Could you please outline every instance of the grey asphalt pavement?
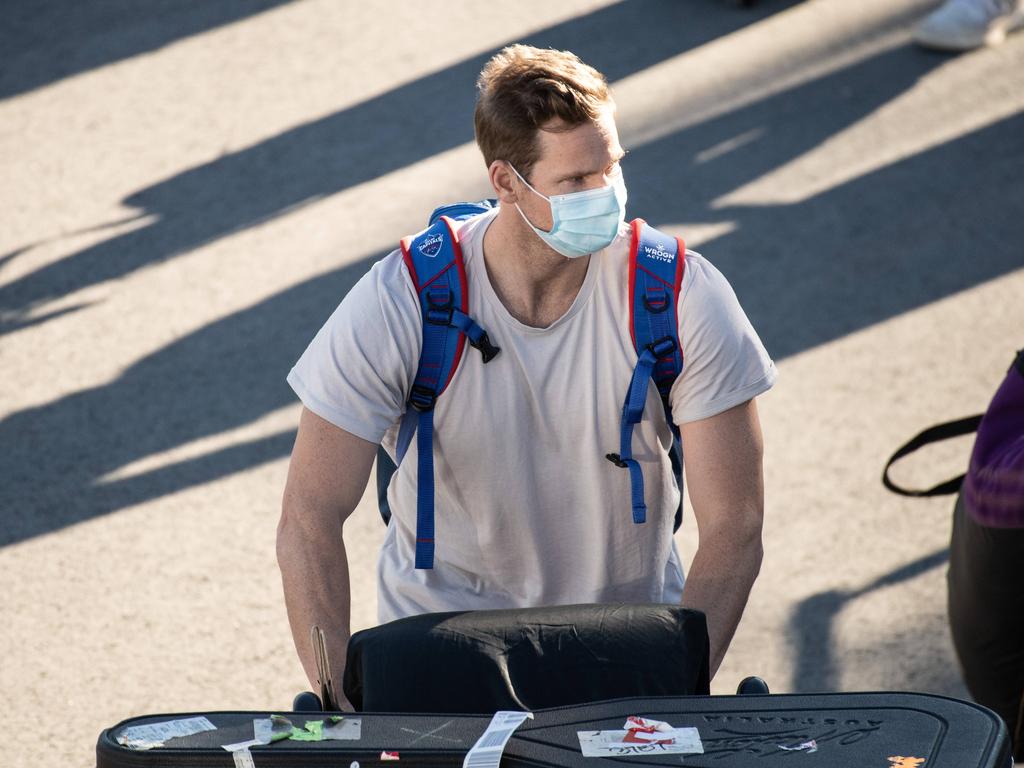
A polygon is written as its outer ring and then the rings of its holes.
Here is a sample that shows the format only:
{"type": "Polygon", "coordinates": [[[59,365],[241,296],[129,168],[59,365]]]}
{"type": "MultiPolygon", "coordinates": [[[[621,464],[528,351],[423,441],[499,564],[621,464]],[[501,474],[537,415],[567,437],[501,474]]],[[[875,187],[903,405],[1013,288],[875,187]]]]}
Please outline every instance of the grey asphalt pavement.
{"type": "MultiPolygon", "coordinates": [[[[761,674],[775,691],[916,690],[965,697],[946,625],[944,579],[953,500],[907,500],[887,494],[878,480],[887,455],[921,428],[983,410],[1024,336],[1024,33],[995,48],[954,56],[917,50],[908,35],[932,0],[763,0],[750,10],[724,0],[361,3],[306,0],[34,2],[8,0],[0,33],[0,579],[6,586],[0,625],[0,697],[24,712],[59,716],[60,731],[17,739],[9,766],[88,765],[100,729],[141,712],[284,708],[305,684],[288,631],[274,556],[274,530],[299,407],[283,377],[353,282],[442,202],[484,197],[488,182],[471,134],[474,81],[484,61],[511,41],[571,49],[607,74],[616,96],[630,192],[629,214],[681,234],[726,274],[780,369],[780,384],[759,402],[766,439],[766,558],[748,610],[713,690],[728,693],[746,674],[761,674]]],[[[369,493],[345,530],[353,577],[355,629],[376,623],[375,554],[383,529],[369,493]]],[[[962,439],[899,466],[900,481],[924,484],[962,472],[971,443],[962,439]]],[[[678,536],[687,561],[697,538],[690,519],[678,536]]]]}

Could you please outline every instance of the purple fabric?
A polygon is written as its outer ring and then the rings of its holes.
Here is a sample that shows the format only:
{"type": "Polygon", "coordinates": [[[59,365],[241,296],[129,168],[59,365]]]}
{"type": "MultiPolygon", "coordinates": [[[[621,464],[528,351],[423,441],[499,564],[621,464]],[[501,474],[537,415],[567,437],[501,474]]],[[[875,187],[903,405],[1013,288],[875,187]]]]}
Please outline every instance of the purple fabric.
{"type": "Polygon", "coordinates": [[[1024,350],[1022,350],[990,404],[979,427],[969,467],[962,489],[967,511],[981,525],[998,528],[1024,528],[1024,350]]]}

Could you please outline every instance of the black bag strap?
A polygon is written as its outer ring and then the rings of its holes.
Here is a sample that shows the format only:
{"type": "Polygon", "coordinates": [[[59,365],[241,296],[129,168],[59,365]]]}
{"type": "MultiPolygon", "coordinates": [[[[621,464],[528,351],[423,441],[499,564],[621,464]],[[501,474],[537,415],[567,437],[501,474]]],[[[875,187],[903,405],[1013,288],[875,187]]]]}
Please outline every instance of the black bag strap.
{"type": "Polygon", "coordinates": [[[883,472],[882,481],[887,489],[900,495],[912,497],[929,497],[952,494],[958,492],[964,479],[964,473],[926,490],[918,490],[902,488],[894,483],[889,476],[890,467],[898,460],[929,444],[976,432],[981,422],[983,414],[978,414],[969,417],[933,426],[921,432],[896,451],[888,461],[883,472]]]}

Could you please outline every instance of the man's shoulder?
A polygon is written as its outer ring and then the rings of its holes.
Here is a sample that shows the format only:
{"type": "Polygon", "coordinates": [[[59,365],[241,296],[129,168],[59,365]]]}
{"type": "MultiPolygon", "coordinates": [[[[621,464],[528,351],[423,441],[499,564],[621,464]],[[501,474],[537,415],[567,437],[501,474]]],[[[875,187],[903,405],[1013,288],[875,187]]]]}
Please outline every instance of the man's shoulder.
{"type": "MultiPolygon", "coordinates": [[[[708,274],[715,273],[720,274],[709,259],[699,252],[686,247],[684,266],[685,270],[691,272],[690,278],[699,276],[706,278],[708,274]]],[[[686,276],[684,271],[684,282],[686,276]]]]}
{"type": "Polygon", "coordinates": [[[396,248],[373,262],[357,286],[366,291],[389,291],[401,289],[403,285],[409,283],[408,271],[403,258],[401,248],[396,248]]]}
{"type": "Polygon", "coordinates": [[[396,248],[372,264],[369,269],[345,295],[342,306],[349,308],[345,314],[349,322],[355,320],[357,315],[364,314],[387,321],[380,330],[385,330],[387,322],[393,321],[402,322],[412,321],[419,316],[419,303],[415,288],[400,248],[396,248]]]}

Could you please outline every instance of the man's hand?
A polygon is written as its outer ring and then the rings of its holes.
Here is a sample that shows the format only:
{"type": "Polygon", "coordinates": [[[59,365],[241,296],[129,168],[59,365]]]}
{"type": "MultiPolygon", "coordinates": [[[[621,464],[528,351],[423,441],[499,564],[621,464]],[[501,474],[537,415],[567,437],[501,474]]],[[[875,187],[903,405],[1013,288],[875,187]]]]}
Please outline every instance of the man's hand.
{"type": "Polygon", "coordinates": [[[686,578],[682,602],[685,607],[701,610],[706,614],[711,647],[710,671],[712,679],[721,663],[738,624],[762,560],[763,482],[762,465],[763,443],[755,402],[751,400],[715,416],[681,426],[686,483],[699,533],[698,548],[686,578]]]}
{"type": "Polygon", "coordinates": [[[277,557],[282,576],[285,600],[295,646],[312,689],[317,690],[318,673],[310,637],[313,625],[324,630],[336,701],[347,706],[341,688],[350,631],[350,587],[347,558],[342,537],[342,526],[357,505],[365,488],[377,446],[336,427],[304,407],[290,464],[277,536],[277,557]]]}

